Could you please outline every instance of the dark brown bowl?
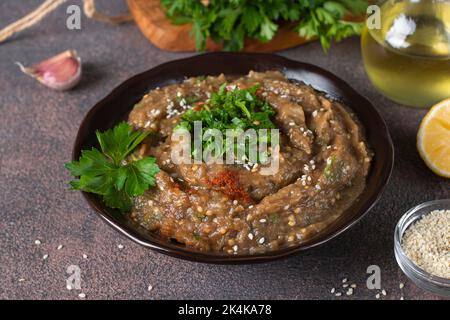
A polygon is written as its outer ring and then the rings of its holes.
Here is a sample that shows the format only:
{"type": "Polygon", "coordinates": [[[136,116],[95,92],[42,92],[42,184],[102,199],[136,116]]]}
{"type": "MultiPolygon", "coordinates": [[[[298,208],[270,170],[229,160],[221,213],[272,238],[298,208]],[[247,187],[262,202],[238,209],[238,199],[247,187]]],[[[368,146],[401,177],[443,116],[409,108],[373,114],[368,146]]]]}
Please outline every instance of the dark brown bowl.
{"type": "Polygon", "coordinates": [[[181,245],[164,240],[135,224],[115,210],[105,207],[100,198],[93,194],[83,193],[86,200],[107,223],[134,241],[153,250],[176,257],[200,262],[217,263],[249,263],[262,262],[282,258],[327,242],[353,225],[368,212],[380,197],[392,171],[394,154],[393,145],[385,122],[371,103],[336,76],[316,66],[287,59],[276,55],[262,54],[210,53],[165,63],[131,78],[114,90],[88,112],[79,129],[73,152],[73,159],[78,161],[82,149],[95,145],[95,130],[102,131],[112,127],[121,120],[125,120],[133,107],[149,90],[169,84],[179,82],[188,77],[203,75],[217,75],[221,73],[228,75],[245,75],[251,70],[259,71],[278,70],[284,73],[287,78],[305,83],[348,105],[357,115],[365,128],[368,141],[375,155],[367,180],[367,187],[357,201],[334,223],[306,242],[301,244],[261,254],[249,255],[230,255],[222,253],[202,252],[187,248],[181,245]]]}

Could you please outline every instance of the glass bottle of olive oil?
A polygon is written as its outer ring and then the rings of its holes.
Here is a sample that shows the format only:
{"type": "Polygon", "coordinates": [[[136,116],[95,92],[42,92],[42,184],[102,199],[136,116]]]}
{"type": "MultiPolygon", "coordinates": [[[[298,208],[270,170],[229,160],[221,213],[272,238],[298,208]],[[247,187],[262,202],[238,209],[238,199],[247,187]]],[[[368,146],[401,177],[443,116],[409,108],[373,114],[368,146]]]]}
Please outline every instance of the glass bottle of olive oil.
{"type": "Polygon", "coordinates": [[[389,98],[399,103],[416,107],[429,107],[442,100],[450,97],[450,0],[416,0],[402,1],[388,0],[380,2],[381,22],[379,29],[371,29],[365,28],[362,35],[362,52],[366,70],[370,79],[377,89],[389,98]]]}

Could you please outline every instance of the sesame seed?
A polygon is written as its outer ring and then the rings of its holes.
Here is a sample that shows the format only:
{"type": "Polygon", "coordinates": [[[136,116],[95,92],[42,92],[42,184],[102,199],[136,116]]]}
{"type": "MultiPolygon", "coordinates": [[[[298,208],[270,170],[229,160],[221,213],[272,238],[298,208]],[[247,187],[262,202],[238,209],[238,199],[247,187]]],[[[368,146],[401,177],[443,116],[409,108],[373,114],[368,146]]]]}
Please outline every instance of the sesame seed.
{"type": "Polygon", "coordinates": [[[78,296],[81,300],[82,299],[86,298],[86,294],[85,293],[82,293],[78,294],[78,296]]]}
{"type": "Polygon", "coordinates": [[[400,289],[403,289],[404,288],[404,284],[402,283],[400,283],[399,286],[400,289]]]}
{"type": "Polygon", "coordinates": [[[260,219],[259,222],[261,223],[265,223],[268,221],[265,219],[260,219]]]}
{"type": "Polygon", "coordinates": [[[251,232],[250,234],[249,232],[248,237],[250,240],[253,240],[254,236],[251,232]]]}
{"type": "Polygon", "coordinates": [[[40,245],[42,242],[38,239],[37,239],[33,242],[37,245],[40,245]]]}
{"type": "Polygon", "coordinates": [[[147,290],[148,292],[149,290],[149,292],[153,290],[153,286],[152,285],[148,285],[147,290]]]}
{"type": "Polygon", "coordinates": [[[125,247],[121,244],[120,243],[117,247],[119,248],[117,249],[122,249],[125,247]]]}
{"type": "Polygon", "coordinates": [[[404,300],[404,297],[402,296],[401,295],[400,300],[404,300]]]}
{"type": "Polygon", "coordinates": [[[18,279],[19,282],[24,282],[26,280],[23,278],[18,279]]]}
{"type": "Polygon", "coordinates": [[[341,292],[337,292],[335,295],[337,297],[339,297],[343,294],[341,292]]]}
{"type": "Polygon", "coordinates": [[[43,260],[47,260],[49,256],[50,255],[46,254],[42,257],[43,260]]]}
{"type": "Polygon", "coordinates": [[[85,254],[84,254],[81,256],[85,259],[87,259],[89,257],[85,254]]]}
{"type": "Polygon", "coordinates": [[[259,244],[263,244],[265,240],[265,238],[263,237],[261,238],[260,238],[258,242],[259,244]]]}
{"type": "Polygon", "coordinates": [[[383,296],[386,296],[387,294],[386,290],[383,289],[381,292],[383,296]]]}
{"type": "Polygon", "coordinates": [[[343,278],[342,281],[342,283],[345,283],[349,280],[347,278],[343,278]]]}
{"type": "Polygon", "coordinates": [[[69,291],[72,290],[72,286],[68,284],[66,287],[68,291],[69,289],[69,291]]]}
{"type": "Polygon", "coordinates": [[[236,252],[238,251],[238,245],[234,245],[233,247],[233,251],[236,252]]]}
{"type": "Polygon", "coordinates": [[[57,248],[57,250],[61,250],[63,247],[64,246],[60,244],[57,248]]]}
{"type": "Polygon", "coordinates": [[[353,294],[353,289],[351,288],[350,287],[346,293],[346,295],[350,296],[351,295],[353,294]]]}
{"type": "Polygon", "coordinates": [[[375,297],[377,299],[381,298],[380,297],[380,294],[376,294],[375,297]]]}
{"type": "Polygon", "coordinates": [[[233,205],[237,205],[238,203],[237,199],[236,201],[235,199],[233,202],[233,205]]]}
{"type": "Polygon", "coordinates": [[[330,294],[334,294],[335,292],[335,288],[332,288],[330,292],[332,293],[330,294]]]}
{"type": "Polygon", "coordinates": [[[350,286],[347,284],[343,284],[343,288],[346,288],[350,286]]]}
{"type": "Polygon", "coordinates": [[[444,278],[450,278],[450,270],[448,262],[448,252],[449,244],[448,236],[450,233],[450,210],[434,210],[421,218],[408,228],[405,233],[402,240],[402,247],[408,257],[418,266],[428,272],[444,278]]]}
{"type": "Polygon", "coordinates": [[[357,286],[356,284],[353,284],[349,287],[354,288],[358,287],[357,286]]]}

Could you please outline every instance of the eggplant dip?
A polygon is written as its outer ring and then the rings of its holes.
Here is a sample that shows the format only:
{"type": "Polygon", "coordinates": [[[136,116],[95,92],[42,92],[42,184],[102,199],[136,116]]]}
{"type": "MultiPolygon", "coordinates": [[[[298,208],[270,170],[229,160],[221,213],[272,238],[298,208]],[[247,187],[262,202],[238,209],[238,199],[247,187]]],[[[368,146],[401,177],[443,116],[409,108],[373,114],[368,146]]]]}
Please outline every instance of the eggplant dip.
{"type": "MultiPolygon", "coordinates": [[[[154,157],[160,169],[155,176],[155,187],[132,199],[131,218],[145,228],[162,237],[202,251],[212,251],[233,254],[250,254],[261,253],[282,247],[296,245],[309,239],[332,223],[357,200],[364,189],[372,157],[361,125],[356,117],[346,106],[330,99],[306,85],[292,82],[278,72],[250,72],[247,76],[239,78],[228,78],[223,75],[191,78],[181,83],[170,85],[150,91],[134,108],[129,116],[128,122],[135,130],[152,132],[131,156],[135,158],[154,157]],[[264,166],[253,163],[217,164],[196,163],[190,164],[174,164],[171,159],[171,152],[175,144],[172,138],[173,131],[182,124],[186,125],[186,116],[210,108],[211,96],[220,90],[230,92],[248,88],[256,88],[253,93],[260,102],[260,108],[269,105],[272,111],[265,114],[271,118],[265,122],[280,130],[278,171],[271,175],[261,175],[264,166]]],[[[259,125],[260,120],[252,122],[259,125]]]]}

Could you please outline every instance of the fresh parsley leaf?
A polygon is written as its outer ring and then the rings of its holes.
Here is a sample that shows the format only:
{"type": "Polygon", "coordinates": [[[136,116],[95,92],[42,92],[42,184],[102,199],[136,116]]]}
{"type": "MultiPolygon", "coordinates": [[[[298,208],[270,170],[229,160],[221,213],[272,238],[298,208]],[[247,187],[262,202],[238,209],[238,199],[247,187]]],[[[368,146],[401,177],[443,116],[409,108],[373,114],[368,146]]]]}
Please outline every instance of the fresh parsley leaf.
{"type": "Polygon", "coordinates": [[[108,130],[103,133],[97,131],[96,135],[102,150],[103,154],[110,158],[114,164],[118,165],[122,161],[148,136],[149,132],[144,132],[132,131],[130,127],[126,122],[122,122],[113,128],[108,130]]]}
{"type": "Polygon", "coordinates": [[[103,200],[106,206],[113,208],[119,209],[122,212],[129,212],[132,206],[132,201],[130,197],[123,191],[118,191],[117,189],[111,188],[107,194],[103,195],[103,200]]]}
{"type": "Polygon", "coordinates": [[[66,164],[66,168],[69,169],[74,176],[80,176],[85,175],[89,173],[95,176],[102,173],[113,169],[113,165],[109,161],[98,149],[92,147],[92,150],[82,150],[81,155],[79,162],[73,162],[66,164]]]}
{"type": "Polygon", "coordinates": [[[211,38],[215,41],[223,44],[224,50],[229,51],[243,50],[245,38],[251,38],[265,42],[271,40],[280,26],[288,22],[298,22],[296,29],[300,36],[310,38],[319,38],[324,50],[328,50],[333,40],[338,41],[355,34],[360,34],[362,23],[350,23],[343,20],[346,15],[359,15],[364,13],[368,5],[368,0],[230,0],[226,1],[220,0],[210,0],[206,5],[204,1],[196,0],[161,0],[161,4],[165,7],[168,18],[175,24],[186,23],[192,23],[192,34],[196,40],[197,50],[205,50],[207,38],[211,38]]]}
{"type": "Polygon", "coordinates": [[[308,38],[318,37],[325,52],[329,49],[333,40],[338,42],[348,37],[360,34],[362,29],[362,23],[344,21],[344,16],[352,14],[361,14],[367,7],[367,1],[363,0],[354,0],[350,1],[344,0],[338,0],[334,1],[319,1],[315,2],[317,6],[309,6],[306,13],[300,18],[300,22],[296,29],[300,36],[308,38]]]}
{"type": "Polygon", "coordinates": [[[133,131],[127,123],[123,122],[113,128],[102,133],[97,130],[96,134],[101,150],[94,148],[90,150],[83,150],[78,161],[73,161],[65,165],[72,175],[79,178],[70,182],[72,189],[101,195],[106,205],[112,208],[117,208],[124,212],[131,210],[132,198],[143,194],[143,192],[156,184],[155,177],[159,170],[154,158],[149,157],[135,161],[128,161],[127,158],[140,143],[148,136],[149,132],[143,132],[133,131]]]}
{"type": "Polygon", "coordinates": [[[149,189],[150,187],[155,186],[156,182],[154,177],[159,171],[159,169],[155,162],[154,158],[147,157],[141,160],[136,161],[132,162],[125,166],[121,167],[123,171],[123,175],[125,179],[122,180],[122,188],[119,188],[119,190],[124,190],[130,196],[138,196],[143,194],[145,190],[149,189]]]}
{"type": "Polygon", "coordinates": [[[269,18],[265,17],[264,18],[264,19],[262,23],[261,22],[260,31],[258,37],[259,40],[263,42],[267,42],[271,40],[274,36],[276,32],[278,29],[278,25],[272,22],[269,18]]]}

